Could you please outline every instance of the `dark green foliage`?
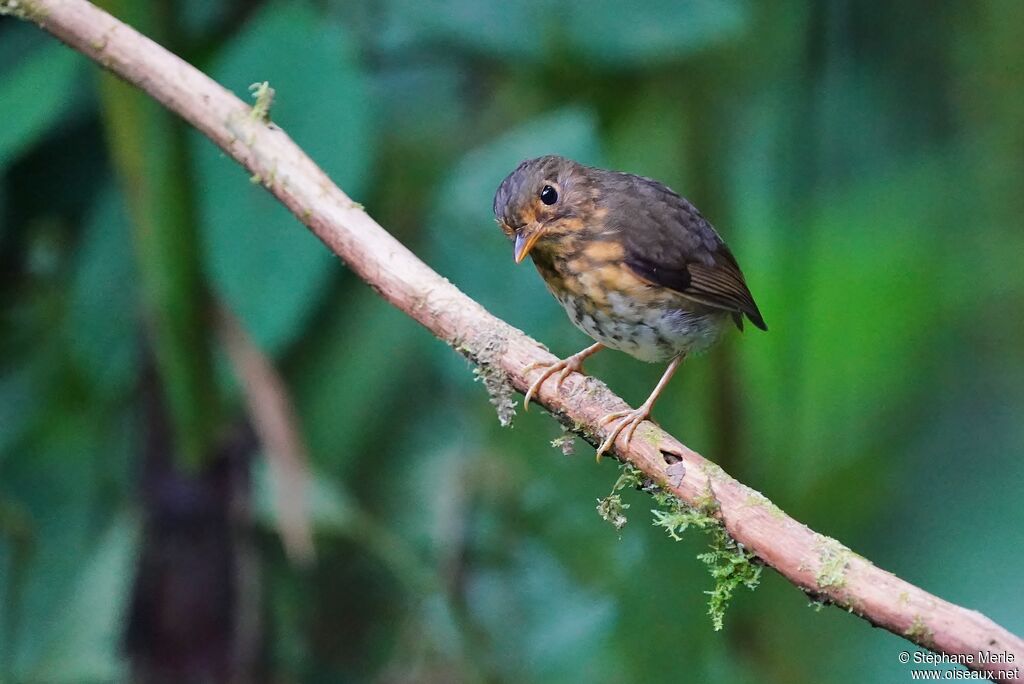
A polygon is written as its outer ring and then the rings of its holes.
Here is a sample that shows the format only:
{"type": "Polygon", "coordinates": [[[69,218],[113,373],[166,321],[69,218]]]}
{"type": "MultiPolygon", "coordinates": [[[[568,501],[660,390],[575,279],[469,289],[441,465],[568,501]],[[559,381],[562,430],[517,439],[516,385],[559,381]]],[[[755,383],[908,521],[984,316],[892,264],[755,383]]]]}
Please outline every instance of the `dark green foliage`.
{"type": "MultiPolygon", "coordinates": [[[[738,258],[772,332],[749,331],[685,365],[655,410],[659,423],[815,529],[942,597],[977,608],[1015,632],[1024,631],[1024,596],[1015,591],[1024,554],[1020,483],[1024,475],[1024,269],[1024,126],[1024,5],[1014,0],[975,3],[695,0],[688,2],[407,1],[120,2],[124,15],[252,104],[251,84],[267,82],[275,92],[268,119],[290,133],[349,195],[427,262],[492,311],[564,356],[586,345],[527,263],[518,267],[490,212],[494,188],[521,159],[550,152],[658,178],[690,198],[724,235],[738,258]]],[[[206,318],[212,300],[229,307],[285,376],[309,451],[314,481],[308,499],[319,559],[311,569],[289,565],[277,536],[273,474],[253,447],[249,500],[238,511],[237,585],[250,679],[285,681],[748,682],[907,681],[895,655],[908,644],[834,608],[814,613],[797,590],[765,571],[758,591],[733,602],[721,633],[724,605],[762,571],[713,518],[714,501],[689,509],[626,474],[608,491],[615,471],[580,442],[569,458],[559,426],[540,410],[520,411],[505,429],[465,361],[363,285],[260,186],[212,145],[24,21],[0,16],[0,682],[124,681],[123,632],[148,514],[159,493],[139,484],[161,424],[141,410],[154,395],[172,399],[178,419],[201,456],[245,433],[238,383],[206,318]],[[176,323],[168,336],[154,333],[159,319],[176,323]]],[[[634,404],[644,398],[662,370],[607,351],[586,366],[634,404]]],[[[846,557],[824,542],[822,584],[842,583],[846,557]]],[[[195,502],[171,498],[186,518],[195,502]]]]}
{"type": "MultiPolygon", "coordinates": [[[[371,154],[375,148],[367,80],[355,63],[355,49],[341,27],[327,23],[305,3],[278,3],[263,8],[223,47],[209,68],[209,74],[247,101],[252,82],[267,82],[276,91],[271,119],[311,152],[319,165],[352,196],[360,197],[368,185],[371,154]]],[[[282,178],[258,179],[258,183],[244,184],[244,172],[224,159],[223,154],[198,133],[191,134],[200,189],[198,196],[207,274],[215,289],[241,318],[261,347],[277,352],[298,336],[327,290],[337,263],[313,235],[295,228],[295,218],[259,185],[287,181],[282,178]]]]}

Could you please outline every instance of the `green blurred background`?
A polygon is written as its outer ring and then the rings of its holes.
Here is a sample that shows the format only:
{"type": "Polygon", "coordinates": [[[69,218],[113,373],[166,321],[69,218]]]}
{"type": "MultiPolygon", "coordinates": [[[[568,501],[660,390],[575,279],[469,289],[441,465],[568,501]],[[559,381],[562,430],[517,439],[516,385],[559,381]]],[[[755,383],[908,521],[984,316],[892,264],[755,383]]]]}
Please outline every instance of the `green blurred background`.
{"type": "MultiPolygon", "coordinates": [[[[721,633],[710,628],[700,532],[677,544],[651,525],[649,496],[626,491],[630,523],[618,534],[593,509],[618,476],[611,460],[595,465],[587,444],[569,458],[548,444],[561,430],[537,409],[503,430],[467,363],[367,288],[212,144],[29,24],[2,18],[0,39],[0,682],[150,681],[407,682],[904,682],[910,675],[896,655],[910,644],[838,610],[808,607],[808,598],[769,571],[757,592],[737,594],[721,633]],[[285,379],[309,454],[316,561],[296,564],[285,553],[271,492],[297,474],[267,465],[210,311],[212,301],[232,312],[285,379]]],[[[185,57],[245,99],[250,83],[268,80],[278,93],[271,116],[385,227],[469,295],[564,356],[589,342],[570,325],[529,264],[517,268],[490,212],[494,188],[520,159],[548,152],[659,178],[700,205],[734,248],[771,330],[734,335],[712,353],[689,361],[657,408],[659,422],[799,519],[941,597],[976,608],[1017,633],[1024,632],[1024,343],[1024,5],[1017,0],[754,2],[740,0],[504,2],[393,0],[286,2],[108,0],[107,8],[185,57]]],[[[608,352],[587,366],[634,404],[641,402],[663,369],[608,352]]]]}

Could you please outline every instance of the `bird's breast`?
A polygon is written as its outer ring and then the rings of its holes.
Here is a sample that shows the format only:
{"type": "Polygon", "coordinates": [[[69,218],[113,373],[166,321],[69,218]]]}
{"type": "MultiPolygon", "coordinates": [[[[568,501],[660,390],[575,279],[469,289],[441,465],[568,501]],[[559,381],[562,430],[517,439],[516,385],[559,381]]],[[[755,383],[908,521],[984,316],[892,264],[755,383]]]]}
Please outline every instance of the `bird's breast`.
{"type": "Polygon", "coordinates": [[[728,314],[702,306],[666,288],[649,284],[635,275],[623,262],[622,247],[614,243],[602,242],[582,249],[560,255],[536,255],[534,261],[548,288],[565,309],[573,323],[591,337],[610,348],[622,351],[644,361],[655,362],[668,360],[680,354],[703,350],[715,341],[728,320],[728,314]]]}

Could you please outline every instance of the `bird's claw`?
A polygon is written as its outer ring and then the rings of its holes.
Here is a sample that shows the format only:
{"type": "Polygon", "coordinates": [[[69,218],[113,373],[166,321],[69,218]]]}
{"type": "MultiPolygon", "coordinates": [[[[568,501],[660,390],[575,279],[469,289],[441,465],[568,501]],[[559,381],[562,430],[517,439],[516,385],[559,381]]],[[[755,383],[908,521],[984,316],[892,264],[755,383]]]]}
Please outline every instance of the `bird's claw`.
{"type": "Polygon", "coordinates": [[[632,409],[613,412],[600,419],[599,425],[604,425],[614,420],[619,419],[598,448],[596,454],[596,461],[600,462],[602,455],[611,448],[622,431],[626,429],[624,447],[627,448],[638,426],[650,416],[650,408],[645,406],[638,409],[632,409]]]}
{"type": "MultiPolygon", "coordinates": [[[[556,373],[560,373],[556,383],[556,388],[560,388],[565,379],[573,372],[581,372],[583,368],[583,359],[574,355],[567,358],[548,365],[539,378],[532,383],[524,397],[524,411],[528,411],[530,400],[539,393],[540,388],[547,379],[556,373]]],[[[544,367],[545,364],[538,362],[531,362],[524,370],[524,375],[537,368],[544,367]]]]}

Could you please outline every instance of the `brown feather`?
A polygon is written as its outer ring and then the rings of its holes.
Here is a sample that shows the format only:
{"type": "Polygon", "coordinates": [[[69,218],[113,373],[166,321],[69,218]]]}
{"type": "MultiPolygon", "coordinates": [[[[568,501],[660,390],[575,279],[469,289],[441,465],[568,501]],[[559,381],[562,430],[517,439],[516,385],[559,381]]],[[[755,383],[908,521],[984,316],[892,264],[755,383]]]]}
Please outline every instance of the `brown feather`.
{"type": "Polygon", "coordinates": [[[759,328],[766,330],[766,325],[752,296],[734,256],[711,225],[692,204],[659,182],[644,177],[593,169],[596,173],[605,174],[604,183],[619,187],[623,190],[612,194],[617,203],[609,205],[605,225],[624,245],[626,265],[640,277],[654,284],[671,289],[692,300],[708,306],[744,314],[759,328]]]}

